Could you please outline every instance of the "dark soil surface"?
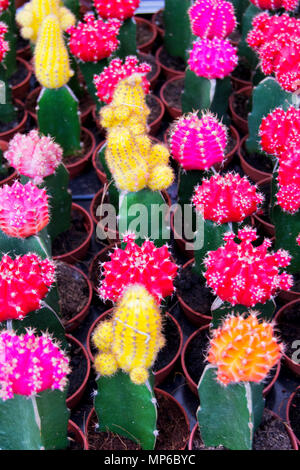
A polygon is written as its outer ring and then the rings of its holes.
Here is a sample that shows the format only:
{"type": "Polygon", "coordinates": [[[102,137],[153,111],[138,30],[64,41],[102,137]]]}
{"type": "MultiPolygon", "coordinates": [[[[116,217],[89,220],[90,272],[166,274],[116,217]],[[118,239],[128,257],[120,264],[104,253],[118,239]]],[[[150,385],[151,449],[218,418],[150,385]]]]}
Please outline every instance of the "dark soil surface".
{"type": "Polygon", "coordinates": [[[236,139],[234,139],[231,133],[228,133],[227,145],[226,146],[225,151],[225,155],[227,155],[232,151],[236,144],[236,139]]]}
{"type": "Polygon", "coordinates": [[[148,63],[151,67],[151,71],[147,74],[147,79],[150,81],[154,76],[157,72],[157,66],[155,58],[152,54],[147,54],[146,56],[138,55],[139,57],[139,61],[148,63]]]}
{"type": "Polygon", "coordinates": [[[80,213],[78,211],[74,210],[71,215],[71,227],[66,231],[56,237],[52,244],[52,251],[53,256],[58,256],[64,254],[77,248],[85,241],[87,236],[87,232],[84,224],[85,220],[84,216],[80,213]]]}
{"type": "MultiPolygon", "coordinates": [[[[293,342],[300,340],[300,304],[298,303],[286,309],[286,310],[279,320],[279,323],[277,324],[277,328],[279,331],[279,335],[285,346],[285,354],[291,358],[293,354],[297,350],[293,346],[293,342]]],[[[298,278],[298,287],[299,285],[299,276],[298,278]]]]}
{"type": "Polygon", "coordinates": [[[233,31],[229,36],[228,39],[233,42],[239,42],[241,38],[241,35],[239,31],[237,30],[233,31]]]}
{"type": "Polygon", "coordinates": [[[78,442],[76,441],[76,437],[74,433],[70,432],[68,432],[68,434],[69,446],[67,450],[83,450],[83,446],[78,442]]]}
{"type": "Polygon", "coordinates": [[[77,162],[88,153],[91,147],[92,143],[90,137],[87,133],[83,132],[81,134],[81,148],[76,154],[65,157],[63,157],[63,162],[66,164],[73,164],[77,162]]]}
{"type": "Polygon", "coordinates": [[[29,45],[29,41],[24,39],[19,35],[17,35],[17,48],[16,46],[17,51],[26,47],[29,45]]]}
{"type": "Polygon", "coordinates": [[[22,120],[24,116],[24,110],[20,108],[18,108],[17,111],[17,119],[11,122],[7,123],[1,122],[0,120],[0,133],[9,131],[14,128],[17,127],[22,120]]]}
{"type": "Polygon", "coordinates": [[[231,74],[232,76],[240,79],[246,81],[251,81],[251,70],[243,61],[239,61],[239,63],[236,68],[235,68],[231,74]]]}
{"type": "Polygon", "coordinates": [[[146,97],[146,102],[148,106],[150,109],[150,113],[147,120],[148,124],[150,124],[152,123],[160,116],[161,112],[161,107],[159,103],[154,96],[155,95],[148,94],[146,97]]]}
{"type": "Polygon", "coordinates": [[[300,388],[296,393],[291,404],[290,411],[290,422],[293,430],[299,441],[300,439],[300,388]]]}
{"type": "Polygon", "coordinates": [[[79,100],[79,108],[81,113],[84,113],[90,106],[94,104],[94,102],[92,98],[86,90],[79,100]]]}
{"type": "Polygon", "coordinates": [[[234,96],[233,103],[233,107],[236,114],[245,120],[247,120],[248,115],[249,111],[249,97],[246,96],[242,94],[237,94],[237,92],[234,96]]]}
{"type": "Polygon", "coordinates": [[[21,62],[17,62],[17,69],[15,73],[13,74],[9,80],[9,84],[12,86],[14,86],[18,85],[27,77],[28,73],[28,71],[25,66],[21,62]]]}
{"type": "Polygon", "coordinates": [[[184,73],[186,66],[184,62],[181,58],[177,57],[173,57],[169,55],[165,48],[163,47],[160,53],[159,58],[161,63],[168,68],[173,69],[179,72],[179,71],[184,73]]]}
{"type": "Polygon", "coordinates": [[[211,314],[211,306],[214,300],[214,296],[209,288],[205,287],[204,282],[197,274],[193,272],[191,266],[186,267],[188,268],[182,269],[174,283],[177,289],[179,294],[183,299],[186,304],[194,310],[208,316],[212,315],[211,314]]]}
{"type": "Polygon", "coordinates": [[[137,23],[137,37],[136,35],[137,42],[137,46],[141,46],[143,45],[152,39],[153,33],[151,28],[147,24],[143,23],[137,23]]]}
{"type": "Polygon", "coordinates": [[[164,97],[169,106],[172,107],[176,108],[181,110],[181,98],[182,92],[184,88],[184,78],[180,78],[177,80],[175,80],[167,85],[164,90],[164,97]]]}
{"type": "Polygon", "coordinates": [[[173,359],[178,351],[180,343],[180,338],[178,330],[176,325],[169,316],[165,316],[163,326],[163,333],[166,340],[166,343],[163,349],[161,349],[158,355],[153,367],[153,371],[156,372],[162,369],[170,363],[173,359]]]}
{"type": "Polygon", "coordinates": [[[74,394],[78,390],[82,384],[85,378],[87,371],[87,363],[86,358],[83,353],[81,348],[74,343],[70,342],[70,350],[69,354],[71,359],[70,363],[70,367],[72,371],[68,378],[69,380],[68,391],[67,396],[68,398],[74,394]]]}
{"type": "Polygon", "coordinates": [[[164,18],[164,12],[162,11],[160,11],[157,15],[156,17],[155,24],[160,28],[164,30],[165,29],[164,18]]]}
{"type": "Polygon", "coordinates": [[[272,173],[273,169],[273,165],[272,160],[269,156],[262,154],[257,153],[253,153],[249,154],[244,148],[242,148],[242,152],[243,156],[247,163],[256,169],[267,173],[272,173]]]}

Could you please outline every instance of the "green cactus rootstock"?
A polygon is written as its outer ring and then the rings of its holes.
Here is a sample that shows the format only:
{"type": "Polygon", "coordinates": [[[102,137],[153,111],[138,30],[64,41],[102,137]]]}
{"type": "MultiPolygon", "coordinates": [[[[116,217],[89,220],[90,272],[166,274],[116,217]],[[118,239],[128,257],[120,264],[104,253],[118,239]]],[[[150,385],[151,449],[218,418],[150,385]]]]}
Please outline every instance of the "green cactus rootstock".
{"type": "Polygon", "coordinates": [[[167,51],[172,57],[179,57],[185,61],[188,59],[188,54],[192,41],[192,35],[189,17],[188,10],[192,4],[192,0],[165,0],[164,17],[165,32],[164,39],[164,44],[167,51]]]}
{"type": "Polygon", "coordinates": [[[98,377],[96,381],[98,390],[94,403],[99,423],[99,431],[109,431],[128,438],[137,443],[139,443],[144,450],[153,450],[156,442],[156,433],[157,407],[152,385],[153,377],[144,385],[136,385],[130,379],[129,375],[119,370],[115,375],[108,377],[102,376],[98,377]]]}
{"type": "Polygon", "coordinates": [[[14,1],[10,1],[8,7],[0,16],[0,21],[5,23],[8,27],[8,31],[5,35],[5,40],[9,42],[9,50],[6,54],[3,63],[5,71],[6,79],[9,79],[17,70],[16,52],[17,42],[17,31],[15,19],[16,10],[14,1]]]}
{"type": "Polygon", "coordinates": [[[79,0],[63,0],[63,2],[64,6],[70,10],[75,16],[79,21],[80,17],[80,4],[79,0]]]}
{"type": "Polygon", "coordinates": [[[246,382],[242,382],[235,384],[230,384],[225,387],[216,380],[216,367],[209,365],[205,368],[198,385],[198,391],[200,402],[200,406],[197,412],[197,417],[202,439],[206,447],[214,447],[223,446],[228,449],[233,450],[252,450],[253,436],[261,421],[264,408],[264,401],[262,393],[263,388],[263,384],[258,384],[246,382]]]}
{"type": "Polygon", "coordinates": [[[242,30],[242,26],[243,16],[245,12],[245,11],[249,5],[249,1],[247,0],[228,0],[233,4],[237,22],[237,26],[240,31],[242,30]]]}
{"type": "Polygon", "coordinates": [[[103,105],[99,100],[96,95],[96,88],[93,81],[94,75],[100,75],[105,67],[109,64],[107,59],[103,59],[97,62],[88,62],[78,61],[78,65],[83,76],[85,81],[86,86],[91,97],[96,105],[98,112],[103,105]]]}
{"type": "Polygon", "coordinates": [[[120,43],[118,48],[113,54],[114,57],[119,57],[124,60],[128,55],[137,55],[137,43],[136,39],[137,29],[136,23],[134,18],[127,18],[122,24],[118,35],[118,39],[120,43]]]}
{"type": "MultiPolygon", "coordinates": [[[[222,323],[225,317],[226,317],[230,314],[239,315],[245,314],[247,311],[252,310],[242,305],[238,304],[233,306],[228,302],[222,302],[218,297],[213,304],[211,308],[212,319],[211,328],[218,328],[222,323]]],[[[274,314],[276,306],[275,302],[271,299],[264,304],[257,303],[255,306],[255,310],[259,312],[258,318],[263,318],[267,320],[271,320],[274,314]]]]}
{"type": "Polygon", "coordinates": [[[244,57],[253,71],[258,65],[258,57],[256,53],[250,47],[247,43],[247,37],[249,32],[252,28],[252,22],[255,16],[256,16],[263,11],[252,4],[250,4],[243,14],[241,22],[241,39],[239,43],[238,50],[239,57],[244,57]]]}

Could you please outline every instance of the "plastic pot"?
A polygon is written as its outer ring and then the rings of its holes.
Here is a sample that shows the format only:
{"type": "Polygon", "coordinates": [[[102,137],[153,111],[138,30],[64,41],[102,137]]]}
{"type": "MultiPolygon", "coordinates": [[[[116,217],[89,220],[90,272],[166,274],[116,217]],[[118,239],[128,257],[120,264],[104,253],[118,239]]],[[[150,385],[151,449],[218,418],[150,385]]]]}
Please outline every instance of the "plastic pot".
{"type": "MultiPolygon", "coordinates": [[[[280,323],[283,323],[285,314],[288,309],[297,305],[298,305],[300,309],[300,298],[297,299],[292,301],[288,303],[279,309],[274,318],[274,322],[280,327],[280,323]]],[[[286,364],[290,370],[298,376],[300,376],[300,362],[299,364],[295,362],[283,351],[283,358],[286,364]]]]}
{"type": "Polygon", "coordinates": [[[83,395],[86,388],[90,373],[91,368],[90,364],[90,360],[86,350],[80,341],[74,337],[68,334],[66,336],[66,340],[71,343],[75,344],[76,347],[80,348],[80,349],[86,360],[86,373],[83,381],[78,388],[71,396],[67,398],[66,402],[68,409],[72,409],[76,407],[80,401],[83,395]]]}
{"type": "Polygon", "coordinates": [[[250,97],[252,93],[252,87],[247,86],[249,87],[242,88],[232,93],[229,98],[229,107],[232,118],[235,125],[242,133],[247,134],[248,134],[248,121],[242,117],[236,112],[234,104],[235,100],[235,97],[239,95],[243,95],[247,97],[250,97]]]}
{"type": "Polygon", "coordinates": [[[159,27],[156,20],[157,20],[157,16],[164,10],[161,9],[152,15],[151,22],[156,28],[158,33],[162,39],[164,37],[165,31],[163,28],[159,27]]]}
{"type": "Polygon", "coordinates": [[[12,86],[12,95],[14,99],[17,99],[22,100],[26,95],[29,89],[30,81],[32,74],[32,69],[30,65],[23,58],[19,57],[17,57],[17,63],[21,64],[26,70],[26,76],[21,82],[16,85],[12,86]]]}
{"type": "MultiPolygon", "coordinates": [[[[300,388],[300,384],[296,389],[290,396],[287,404],[286,411],[286,420],[289,427],[293,430],[290,420],[291,408],[293,405],[293,401],[296,394],[300,388]]],[[[297,441],[298,447],[300,446],[300,441],[294,433],[295,436],[297,441]]]]}
{"type": "Polygon", "coordinates": [[[28,116],[26,109],[24,109],[24,105],[20,100],[16,99],[15,98],[14,102],[17,108],[22,110],[24,114],[20,122],[13,128],[3,132],[0,132],[0,140],[3,140],[9,142],[16,133],[22,133],[25,129],[28,116]]]}
{"type": "Polygon", "coordinates": [[[155,57],[158,64],[161,68],[167,80],[174,78],[184,77],[185,73],[184,71],[179,71],[175,69],[171,68],[167,66],[161,61],[161,57],[160,56],[163,49],[163,46],[161,46],[156,52],[155,57]]]}
{"type": "Polygon", "coordinates": [[[75,437],[75,441],[79,444],[81,445],[83,450],[89,450],[88,444],[84,434],[78,426],[73,421],[69,420],[68,423],[68,433],[73,433],[75,437]]]}
{"type": "Polygon", "coordinates": [[[135,16],[135,20],[137,25],[137,28],[142,25],[147,27],[151,32],[151,38],[142,44],[137,45],[137,47],[140,52],[147,53],[151,52],[155,40],[157,36],[157,30],[155,26],[149,21],[141,17],[135,16]]]}
{"type": "MultiPolygon", "coordinates": [[[[6,184],[11,185],[18,176],[18,174],[16,170],[14,170],[10,175],[0,181],[0,187],[6,184]]],[[[0,140],[0,149],[3,153],[7,150],[8,146],[8,142],[4,140],[0,140]]]]}
{"type": "Polygon", "coordinates": [[[70,179],[72,179],[79,175],[84,169],[88,163],[88,162],[93,154],[96,144],[95,138],[92,132],[87,129],[83,127],[81,127],[81,134],[83,134],[85,141],[86,139],[88,149],[87,150],[84,155],[79,158],[76,162],[72,163],[65,163],[65,165],[68,171],[69,171],[70,179]]]}
{"type": "Polygon", "coordinates": [[[250,177],[255,183],[257,183],[263,180],[267,180],[271,181],[272,179],[272,173],[269,173],[261,171],[257,169],[248,163],[245,159],[243,155],[243,151],[247,151],[245,149],[245,145],[247,138],[248,140],[248,135],[247,135],[242,138],[238,152],[239,157],[242,168],[246,175],[250,177]]]}
{"type": "Polygon", "coordinates": [[[165,92],[168,86],[173,83],[177,81],[182,81],[184,77],[182,74],[181,76],[177,76],[170,79],[166,81],[160,90],[160,98],[165,107],[169,114],[173,119],[176,119],[182,115],[182,112],[181,108],[177,108],[171,105],[167,100],[165,96],[165,92]]]}

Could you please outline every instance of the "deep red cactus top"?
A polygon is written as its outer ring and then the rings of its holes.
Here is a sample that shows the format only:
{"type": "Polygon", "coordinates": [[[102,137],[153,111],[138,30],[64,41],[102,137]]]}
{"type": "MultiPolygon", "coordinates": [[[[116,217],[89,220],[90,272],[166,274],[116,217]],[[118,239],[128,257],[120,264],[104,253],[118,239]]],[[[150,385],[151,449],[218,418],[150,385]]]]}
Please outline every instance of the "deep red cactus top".
{"type": "Polygon", "coordinates": [[[48,197],[45,189],[40,189],[30,182],[23,186],[22,184],[17,181],[11,186],[5,185],[0,188],[0,227],[3,232],[12,237],[22,238],[26,238],[39,232],[49,223],[48,201],[48,197]]]}
{"type": "Polygon", "coordinates": [[[281,153],[279,162],[278,177],[278,182],[280,186],[286,186],[290,184],[296,184],[299,188],[300,193],[300,148],[295,146],[290,146],[292,147],[287,147],[285,151],[281,153]]]}
{"type": "Polygon", "coordinates": [[[236,21],[233,4],[228,1],[220,0],[196,0],[196,1],[189,10],[189,14],[190,18],[192,31],[194,35],[203,38],[213,39],[215,37],[222,39],[224,39],[232,33],[236,26],[236,21]]]}
{"type": "Polygon", "coordinates": [[[138,73],[142,75],[142,83],[145,94],[149,93],[150,83],[146,76],[151,70],[151,66],[146,62],[139,64],[137,56],[127,56],[124,62],[124,64],[120,58],[113,59],[108,66],[104,68],[103,72],[99,75],[94,75],[94,83],[97,91],[97,95],[100,100],[108,104],[112,101],[114,92],[119,82],[123,79],[132,75],[133,74],[138,73]]]}
{"type": "Polygon", "coordinates": [[[277,199],[277,203],[279,204],[283,211],[294,214],[300,209],[300,188],[298,184],[292,183],[284,186],[280,186],[279,190],[276,195],[277,199]]]}
{"type": "Polygon", "coordinates": [[[258,15],[253,19],[252,24],[252,30],[248,33],[247,40],[250,47],[251,47],[258,52],[263,44],[269,43],[283,34],[290,35],[290,36],[297,35],[299,31],[299,21],[295,18],[291,17],[287,14],[280,15],[270,15],[266,12],[265,12],[258,15]]]}
{"type": "Polygon", "coordinates": [[[299,0],[250,0],[255,6],[261,9],[265,9],[272,10],[280,9],[282,8],[288,11],[292,11],[293,10],[297,7],[299,0]]]}
{"type": "Polygon", "coordinates": [[[177,265],[171,261],[167,245],[157,248],[152,241],[146,240],[141,247],[136,244],[134,234],[129,234],[124,236],[123,240],[126,244],[125,249],[116,248],[111,255],[111,260],[103,263],[102,268],[103,280],[98,291],[102,299],[108,299],[116,302],[120,297],[128,286],[132,284],[141,284],[152,294],[159,303],[164,298],[171,295],[174,291],[173,281],[177,273],[177,265]]]}
{"type": "Polygon", "coordinates": [[[298,245],[300,246],[300,233],[299,233],[296,240],[298,245]]]}
{"type": "Polygon", "coordinates": [[[267,251],[271,244],[270,240],[266,239],[260,246],[254,247],[251,242],[257,240],[256,230],[247,227],[238,231],[238,238],[242,241],[239,243],[234,242],[235,235],[229,232],[224,238],[226,244],[215,251],[209,251],[204,262],[207,269],[204,275],[209,285],[217,296],[233,305],[239,304],[249,307],[254,307],[258,302],[263,304],[276,294],[279,289],[288,290],[293,284],[293,277],[284,272],[281,275],[278,268],[285,267],[289,264],[291,258],[288,253],[283,250],[279,250],[273,253],[267,251]]]}
{"type": "Polygon", "coordinates": [[[9,42],[4,39],[6,32],[7,34],[8,29],[5,23],[1,22],[0,23],[0,62],[2,62],[5,57],[6,54],[9,50],[9,42]]]}
{"type": "Polygon", "coordinates": [[[240,222],[258,210],[258,206],[263,200],[263,196],[257,192],[256,186],[250,184],[249,180],[245,177],[241,177],[237,174],[228,173],[224,176],[218,175],[214,175],[209,179],[203,179],[202,184],[195,188],[195,193],[193,197],[193,203],[198,211],[203,214],[204,219],[213,221],[218,224],[222,224],[230,222],[240,222]]]}
{"type": "Polygon", "coordinates": [[[0,14],[8,8],[9,4],[9,0],[0,0],[0,14]]]}
{"type": "Polygon", "coordinates": [[[4,255],[0,263],[0,322],[13,319],[22,319],[29,313],[40,308],[43,298],[45,297],[55,280],[55,265],[51,260],[47,259],[43,260],[35,254],[27,254],[23,256],[17,256],[14,260],[8,255],[4,255]]]}
{"type": "Polygon", "coordinates": [[[97,12],[101,17],[105,19],[112,18],[116,18],[122,21],[133,16],[140,3],[140,0],[94,0],[94,5],[97,12]]]}
{"type": "Polygon", "coordinates": [[[79,59],[85,62],[97,62],[110,56],[112,52],[116,50],[119,44],[119,42],[117,38],[121,24],[119,20],[113,19],[109,20],[106,22],[100,19],[95,19],[95,16],[91,13],[89,13],[84,16],[84,21],[78,22],[77,26],[73,26],[66,31],[70,34],[69,45],[71,53],[79,59]]]}
{"type": "Polygon", "coordinates": [[[218,38],[213,38],[212,40],[206,39],[201,39],[193,43],[193,47],[188,60],[189,68],[198,76],[210,79],[224,78],[232,72],[238,63],[238,58],[236,50],[230,43],[228,40],[222,40],[218,38]]]}
{"type": "Polygon", "coordinates": [[[3,330],[0,334],[0,399],[4,401],[13,398],[15,394],[22,395],[30,397],[45,390],[64,390],[67,383],[67,376],[70,372],[69,361],[65,354],[47,333],[43,333],[42,336],[35,336],[33,330],[27,330],[25,334],[18,336],[15,332],[3,330]]]}
{"type": "Polygon", "coordinates": [[[227,143],[227,134],[226,127],[213,115],[209,111],[200,118],[197,115],[192,113],[181,117],[174,124],[171,130],[170,139],[170,147],[173,158],[186,170],[204,170],[209,168],[215,164],[224,160],[224,153],[227,143]]]}

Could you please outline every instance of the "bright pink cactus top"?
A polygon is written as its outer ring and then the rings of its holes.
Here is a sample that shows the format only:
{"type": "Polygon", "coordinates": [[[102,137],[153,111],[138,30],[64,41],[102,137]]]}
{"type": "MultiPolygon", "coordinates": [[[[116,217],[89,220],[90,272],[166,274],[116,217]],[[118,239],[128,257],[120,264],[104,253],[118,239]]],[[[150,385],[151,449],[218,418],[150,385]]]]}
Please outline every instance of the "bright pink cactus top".
{"type": "Polygon", "coordinates": [[[22,238],[26,238],[39,232],[49,223],[48,201],[48,197],[45,189],[40,189],[30,182],[25,185],[23,185],[17,181],[11,186],[5,185],[0,188],[0,229],[6,234],[12,237],[22,238]]]}
{"type": "Polygon", "coordinates": [[[279,250],[273,253],[266,251],[271,245],[270,240],[265,239],[263,243],[259,246],[254,247],[251,242],[257,240],[256,230],[247,227],[238,231],[238,237],[241,242],[237,244],[234,240],[235,236],[232,232],[226,234],[224,238],[226,244],[215,251],[209,251],[204,262],[207,270],[204,274],[208,285],[221,300],[226,301],[234,305],[239,304],[248,307],[254,307],[258,302],[263,304],[276,294],[279,289],[288,290],[293,284],[293,277],[285,272],[280,274],[279,269],[288,266],[291,258],[288,253],[283,250],[279,250]]]}
{"type": "Polygon", "coordinates": [[[94,0],[94,5],[97,12],[99,16],[105,19],[112,18],[116,18],[122,21],[133,16],[140,3],[140,0],[94,0]]]}
{"type": "Polygon", "coordinates": [[[7,34],[8,29],[5,23],[1,22],[0,23],[0,62],[2,62],[5,57],[6,54],[9,50],[9,42],[4,39],[6,32],[7,34]]]}
{"type": "Polygon", "coordinates": [[[51,260],[47,259],[43,260],[34,253],[16,257],[14,260],[8,255],[4,255],[0,262],[0,322],[15,319],[23,319],[27,314],[40,308],[42,303],[42,299],[46,296],[51,286],[55,280],[55,265],[51,260]]]}
{"type": "Polygon", "coordinates": [[[171,295],[174,291],[173,281],[177,273],[177,265],[171,261],[167,245],[157,248],[152,241],[147,240],[139,247],[135,242],[135,234],[129,234],[124,236],[123,240],[126,244],[125,249],[116,248],[110,256],[111,260],[103,263],[102,269],[103,280],[98,291],[102,299],[107,300],[117,301],[127,287],[132,284],[142,284],[156,299],[160,303],[163,298],[171,295]]]}
{"type": "Polygon", "coordinates": [[[139,64],[137,56],[127,56],[124,62],[124,64],[120,58],[113,59],[108,66],[104,68],[102,74],[94,76],[94,83],[97,91],[97,95],[100,100],[108,104],[112,101],[114,92],[119,82],[123,79],[130,76],[135,73],[138,73],[142,75],[142,83],[145,94],[149,93],[150,83],[146,76],[151,70],[151,66],[146,63],[139,64]]]}
{"type": "Polygon", "coordinates": [[[272,10],[280,9],[282,8],[288,11],[292,11],[293,10],[297,7],[299,0],[250,0],[255,6],[261,9],[265,9],[272,10]]]}
{"type": "Polygon", "coordinates": [[[35,336],[33,330],[29,330],[23,335],[18,336],[15,332],[3,330],[0,334],[0,399],[4,400],[11,399],[16,395],[33,396],[45,390],[64,390],[67,383],[67,376],[70,372],[69,361],[65,354],[47,333],[42,334],[42,336],[35,336]]]}
{"type": "Polygon", "coordinates": [[[0,14],[8,8],[9,4],[9,0],[0,0],[0,14]]]}
{"type": "Polygon", "coordinates": [[[300,233],[299,233],[296,240],[299,246],[300,246],[300,233]]]}
{"type": "Polygon", "coordinates": [[[225,126],[213,115],[209,111],[200,118],[197,115],[192,113],[181,117],[173,125],[170,136],[170,148],[173,158],[186,170],[204,170],[209,168],[215,164],[224,160],[224,153],[227,143],[227,131],[225,126]]]}
{"type": "Polygon", "coordinates": [[[249,180],[245,177],[241,177],[237,174],[228,173],[223,176],[218,174],[213,176],[209,179],[204,179],[201,184],[195,188],[195,193],[193,197],[193,203],[197,211],[203,214],[204,219],[216,222],[218,224],[222,224],[230,222],[241,222],[247,217],[256,212],[259,204],[263,201],[263,196],[257,192],[256,186],[250,184],[249,180]]]}
{"type": "Polygon", "coordinates": [[[236,21],[233,4],[231,2],[222,0],[196,0],[196,1],[189,10],[190,21],[193,34],[198,37],[212,39],[216,37],[222,39],[224,39],[232,33],[236,26],[236,21]]]}
{"type": "Polygon", "coordinates": [[[105,22],[101,19],[96,19],[92,13],[88,13],[84,16],[84,20],[77,23],[77,26],[73,26],[66,31],[70,34],[69,44],[70,50],[73,55],[84,62],[97,62],[108,57],[117,49],[119,42],[117,38],[121,24],[119,20],[115,19],[112,19],[105,22]]]}

